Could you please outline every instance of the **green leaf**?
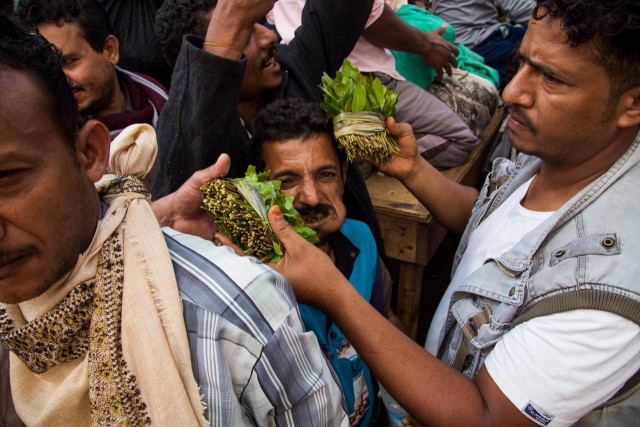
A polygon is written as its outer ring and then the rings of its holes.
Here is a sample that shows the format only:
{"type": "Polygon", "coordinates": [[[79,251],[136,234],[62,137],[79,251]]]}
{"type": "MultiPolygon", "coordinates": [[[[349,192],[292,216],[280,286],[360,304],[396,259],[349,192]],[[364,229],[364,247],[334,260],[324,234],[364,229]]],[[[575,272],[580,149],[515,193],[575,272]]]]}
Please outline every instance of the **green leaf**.
{"type": "Polygon", "coordinates": [[[331,102],[323,101],[321,104],[321,108],[325,110],[330,118],[333,118],[339,115],[342,111],[337,107],[333,104],[331,102]]]}
{"type": "Polygon", "coordinates": [[[353,100],[351,108],[351,111],[357,112],[359,111],[363,111],[366,103],[366,88],[364,84],[358,83],[355,88],[353,100]]]}
{"type": "Polygon", "coordinates": [[[315,244],[315,243],[319,242],[319,240],[317,236],[315,231],[308,227],[303,225],[304,226],[294,226],[292,227],[296,232],[307,240],[311,243],[315,244]]]}
{"type": "Polygon", "coordinates": [[[275,253],[281,257],[283,254],[282,248],[280,244],[274,241],[273,243],[274,251],[275,253]]]}
{"type": "Polygon", "coordinates": [[[341,99],[344,95],[349,94],[350,90],[350,88],[348,84],[337,82],[333,87],[334,90],[336,95],[341,99]]]}
{"type": "Polygon", "coordinates": [[[386,87],[383,86],[381,82],[378,78],[375,78],[372,82],[371,87],[374,93],[377,100],[377,105],[379,106],[383,106],[384,104],[384,95],[386,87]]]}
{"type": "Polygon", "coordinates": [[[321,87],[324,94],[324,99],[321,105],[332,119],[343,112],[372,111],[382,114],[385,118],[395,113],[395,105],[397,101],[397,94],[385,87],[378,78],[373,78],[370,74],[365,75],[361,74],[358,69],[345,59],[341,70],[336,73],[336,77],[332,80],[327,74],[323,74],[321,87]]]}
{"type": "Polygon", "coordinates": [[[357,79],[358,75],[360,75],[360,71],[346,59],[345,59],[342,66],[341,71],[342,69],[342,74],[353,80],[357,79]]]}

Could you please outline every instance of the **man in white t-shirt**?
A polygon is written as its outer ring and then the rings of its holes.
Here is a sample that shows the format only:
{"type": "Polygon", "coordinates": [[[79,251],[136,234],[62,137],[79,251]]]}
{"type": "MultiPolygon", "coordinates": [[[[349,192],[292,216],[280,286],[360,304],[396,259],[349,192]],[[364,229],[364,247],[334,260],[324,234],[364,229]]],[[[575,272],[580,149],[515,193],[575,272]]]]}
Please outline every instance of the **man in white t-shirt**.
{"type": "Polygon", "coordinates": [[[318,307],[338,325],[388,391],[420,422],[431,425],[620,425],[636,425],[640,415],[640,393],[636,374],[640,368],[640,198],[637,191],[640,175],[640,4],[637,0],[539,0],[519,50],[520,70],[503,92],[504,101],[510,107],[509,133],[514,146],[522,153],[514,162],[499,158],[480,193],[449,180],[419,157],[410,126],[388,121],[391,132],[399,137],[401,153],[389,162],[377,166],[385,173],[400,179],[443,225],[455,232],[464,232],[454,263],[452,281],[430,329],[425,351],[398,333],[360,298],[326,259],[294,234],[274,209],[270,214],[271,224],[286,248],[286,255],[276,266],[293,284],[298,300],[318,307]]]}

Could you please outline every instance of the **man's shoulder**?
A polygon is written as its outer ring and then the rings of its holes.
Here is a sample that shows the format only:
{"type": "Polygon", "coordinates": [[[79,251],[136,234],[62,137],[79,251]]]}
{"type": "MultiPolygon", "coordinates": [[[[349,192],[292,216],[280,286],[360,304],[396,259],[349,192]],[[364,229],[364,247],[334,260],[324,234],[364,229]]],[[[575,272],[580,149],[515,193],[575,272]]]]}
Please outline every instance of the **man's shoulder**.
{"type": "Polygon", "coordinates": [[[159,96],[163,96],[166,99],[168,96],[168,90],[160,83],[150,76],[137,72],[130,71],[116,65],[116,73],[119,78],[127,80],[138,86],[143,86],[149,91],[156,92],[159,96]]]}
{"type": "MultiPolygon", "coordinates": [[[[223,246],[218,247],[211,242],[197,237],[177,232],[169,228],[163,228],[163,233],[172,261],[180,295],[183,301],[207,313],[225,319],[254,336],[256,330],[265,331],[273,331],[279,327],[296,307],[295,297],[289,284],[279,273],[251,257],[239,257],[231,248],[223,246]]],[[[261,341],[270,339],[270,332],[257,337],[261,341]]]]}
{"type": "Polygon", "coordinates": [[[350,218],[346,218],[341,227],[341,229],[356,230],[359,232],[372,234],[371,230],[368,224],[362,221],[350,218]]]}
{"type": "Polygon", "coordinates": [[[373,234],[368,224],[358,220],[347,218],[341,226],[339,231],[348,238],[355,243],[354,239],[359,240],[373,240],[373,234]]]}

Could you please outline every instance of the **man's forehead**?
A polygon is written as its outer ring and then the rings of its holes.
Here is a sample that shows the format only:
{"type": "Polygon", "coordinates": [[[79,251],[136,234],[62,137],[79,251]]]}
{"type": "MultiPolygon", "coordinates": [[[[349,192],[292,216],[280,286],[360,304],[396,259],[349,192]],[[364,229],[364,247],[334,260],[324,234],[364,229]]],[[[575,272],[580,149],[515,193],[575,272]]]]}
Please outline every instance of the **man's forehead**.
{"type": "Polygon", "coordinates": [[[518,53],[522,59],[541,67],[548,67],[558,72],[578,72],[585,67],[599,65],[596,60],[596,51],[593,40],[586,42],[574,47],[570,45],[567,35],[559,20],[548,15],[539,20],[531,18],[528,28],[518,49],[518,53]]]}
{"type": "Polygon", "coordinates": [[[64,21],[56,23],[44,23],[39,25],[38,29],[42,36],[46,38],[49,42],[65,53],[71,49],[75,49],[83,42],[88,43],[84,33],[78,24],[74,22],[67,22],[64,21]]]}
{"type": "Polygon", "coordinates": [[[300,162],[339,166],[338,156],[335,148],[329,136],[324,134],[313,134],[309,136],[302,136],[294,138],[276,141],[266,141],[263,145],[263,154],[267,165],[274,165],[282,163],[295,162],[300,162]]]}
{"type": "Polygon", "coordinates": [[[47,142],[60,137],[59,129],[56,125],[45,100],[42,89],[33,76],[28,72],[0,67],[0,91],[3,95],[3,101],[0,105],[0,141],[6,150],[10,144],[15,144],[17,149],[23,150],[30,149],[46,149],[47,142]]]}

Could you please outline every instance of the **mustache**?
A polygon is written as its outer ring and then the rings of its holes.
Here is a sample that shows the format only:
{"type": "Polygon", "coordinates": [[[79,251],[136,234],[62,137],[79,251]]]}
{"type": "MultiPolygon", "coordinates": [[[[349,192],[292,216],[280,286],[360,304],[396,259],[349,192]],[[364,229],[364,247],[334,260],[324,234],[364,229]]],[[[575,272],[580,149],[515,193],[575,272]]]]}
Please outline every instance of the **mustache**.
{"type": "Polygon", "coordinates": [[[272,45],[268,48],[267,53],[263,59],[262,60],[262,66],[266,65],[269,60],[274,59],[277,51],[276,45],[272,45]]]}
{"type": "Polygon", "coordinates": [[[26,247],[11,249],[4,249],[0,250],[0,264],[7,263],[22,257],[27,256],[34,255],[38,253],[37,249],[33,246],[24,246],[26,247]]]}
{"type": "Polygon", "coordinates": [[[268,58],[270,58],[275,57],[277,50],[277,46],[274,44],[273,46],[272,44],[268,51],[268,58]]]}
{"type": "Polygon", "coordinates": [[[297,209],[299,213],[302,217],[325,216],[329,216],[334,215],[336,211],[333,206],[325,204],[319,204],[319,205],[307,207],[303,207],[299,209],[297,209]]]}
{"type": "Polygon", "coordinates": [[[84,90],[82,86],[78,84],[71,84],[69,85],[72,90],[84,90]]]}
{"type": "Polygon", "coordinates": [[[533,134],[536,130],[531,119],[523,112],[522,108],[517,105],[510,105],[509,107],[511,116],[517,121],[524,125],[530,129],[533,134]]]}

